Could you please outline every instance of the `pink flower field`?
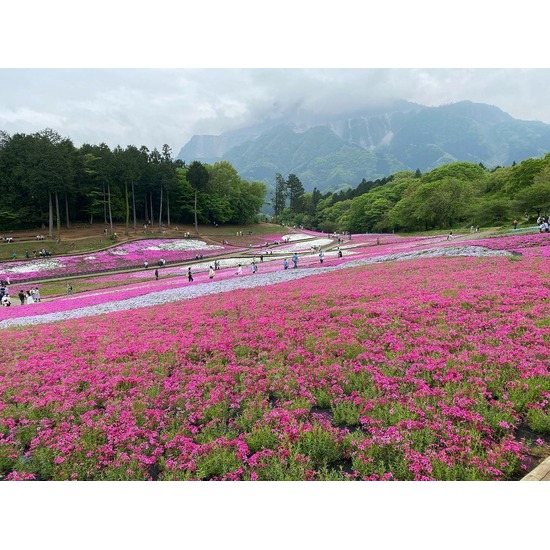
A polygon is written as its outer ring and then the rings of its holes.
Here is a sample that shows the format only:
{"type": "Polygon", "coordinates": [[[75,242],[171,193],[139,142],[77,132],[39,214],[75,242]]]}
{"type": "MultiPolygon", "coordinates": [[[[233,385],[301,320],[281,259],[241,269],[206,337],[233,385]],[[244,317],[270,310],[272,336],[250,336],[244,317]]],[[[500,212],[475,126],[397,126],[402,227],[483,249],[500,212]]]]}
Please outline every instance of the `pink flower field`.
{"type": "Polygon", "coordinates": [[[25,261],[7,262],[0,266],[0,275],[10,276],[12,282],[39,280],[45,276],[54,277],[63,277],[79,275],[90,273],[99,273],[103,271],[141,267],[146,260],[153,268],[161,258],[168,262],[181,262],[193,259],[198,255],[211,256],[229,251],[239,251],[239,248],[217,245],[207,245],[204,241],[193,239],[143,239],[122,244],[95,253],[70,256],[61,256],[31,259],[25,261]]]}
{"type": "MultiPolygon", "coordinates": [[[[468,241],[488,249],[517,251],[522,255],[483,257],[419,257],[406,262],[392,261],[339,269],[265,287],[235,290],[144,308],[34,326],[3,329],[3,349],[0,370],[0,476],[7,480],[512,480],[521,478],[533,464],[532,449],[546,449],[550,440],[550,266],[547,236],[522,236],[468,241]]],[[[390,254],[406,244],[395,236],[378,245],[365,235],[363,256],[390,254]]],[[[433,246],[438,240],[410,241],[408,250],[433,246]]],[[[138,283],[119,291],[123,297],[141,291],[138,283]]],[[[15,308],[29,314],[30,307],[48,309],[46,302],[15,308]]],[[[259,268],[281,270],[280,260],[259,268]]],[[[50,306],[63,308],[75,295],[50,306]]],[[[157,285],[178,284],[176,278],[157,285]]]]}

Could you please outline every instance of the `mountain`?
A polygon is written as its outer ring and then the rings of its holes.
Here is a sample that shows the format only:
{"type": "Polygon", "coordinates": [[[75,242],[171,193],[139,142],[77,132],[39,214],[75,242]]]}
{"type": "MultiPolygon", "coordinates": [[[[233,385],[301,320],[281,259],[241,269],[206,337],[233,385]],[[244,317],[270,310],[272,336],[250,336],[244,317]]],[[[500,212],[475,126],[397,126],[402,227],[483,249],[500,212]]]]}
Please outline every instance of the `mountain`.
{"type": "Polygon", "coordinates": [[[363,180],[376,180],[401,170],[420,170],[424,172],[444,164],[457,161],[481,163],[487,167],[504,166],[532,157],[539,157],[550,151],[550,125],[540,122],[515,119],[495,106],[467,101],[436,107],[427,107],[401,100],[386,107],[379,107],[358,113],[348,113],[337,116],[305,120],[298,117],[265,121],[261,124],[216,136],[194,136],[180,151],[177,157],[189,163],[194,160],[209,163],[225,160],[229,161],[244,179],[264,181],[272,188],[277,171],[285,177],[292,172],[299,177],[307,192],[316,187],[322,192],[357,186],[363,180]]]}

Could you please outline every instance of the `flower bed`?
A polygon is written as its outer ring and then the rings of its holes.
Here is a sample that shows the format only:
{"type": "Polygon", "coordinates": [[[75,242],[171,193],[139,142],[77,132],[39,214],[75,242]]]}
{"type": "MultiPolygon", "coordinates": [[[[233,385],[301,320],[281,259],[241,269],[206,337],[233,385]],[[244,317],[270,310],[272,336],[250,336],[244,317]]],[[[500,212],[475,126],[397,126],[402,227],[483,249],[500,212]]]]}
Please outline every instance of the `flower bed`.
{"type": "Polygon", "coordinates": [[[518,437],[518,428],[529,427],[543,446],[549,432],[550,376],[548,354],[550,308],[546,257],[525,256],[519,261],[498,257],[422,258],[404,264],[389,262],[341,270],[278,285],[270,292],[243,290],[133,311],[21,329],[6,329],[0,380],[0,473],[8,479],[317,480],[515,479],[523,474],[529,463],[526,441],[518,437]]]}
{"type": "Polygon", "coordinates": [[[12,282],[26,282],[48,277],[61,277],[139,267],[147,260],[152,268],[162,258],[168,263],[192,260],[198,255],[211,256],[231,250],[238,251],[239,249],[217,245],[208,245],[202,241],[190,239],[147,239],[123,244],[103,251],[85,255],[35,259],[26,261],[14,262],[6,262],[0,265],[0,275],[8,275],[12,282]]]}

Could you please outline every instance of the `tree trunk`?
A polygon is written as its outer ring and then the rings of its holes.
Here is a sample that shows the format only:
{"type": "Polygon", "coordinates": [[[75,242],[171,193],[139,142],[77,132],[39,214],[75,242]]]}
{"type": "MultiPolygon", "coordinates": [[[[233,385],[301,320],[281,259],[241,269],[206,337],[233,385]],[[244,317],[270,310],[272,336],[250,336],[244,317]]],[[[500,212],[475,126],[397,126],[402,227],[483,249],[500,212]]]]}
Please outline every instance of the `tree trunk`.
{"type": "Polygon", "coordinates": [[[162,227],[162,215],[163,197],[163,186],[161,186],[160,202],[159,211],[159,229],[163,228],[162,227]]]}
{"type": "Polygon", "coordinates": [[[125,195],[126,215],[126,235],[128,235],[129,229],[129,218],[130,214],[129,209],[130,208],[129,204],[129,200],[128,185],[126,181],[125,183],[125,195]]]}
{"type": "Polygon", "coordinates": [[[111,236],[113,233],[113,228],[112,215],[111,202],[110,189],[110,185],[108,182],[107,187],[108,208],[109,219],[110,231],[111,236]]]}
{"type": "Polygon", "coordinates": [[[195,225],[195,229],[197,236],[199,233],[198,228],[197,209],[197,190],[195,190],[194,212],[195,225]]]}
{"type": "Polygon", "coordinates": [[[52,195],[51,191],[48,192],[49,208],[49,219],[48,236],[53,239],[53,210],[52,195]]]}
{"type": "Polygon", "coordinates": [[[169,192],[168,190],[166,195],[167,209],[167,224],[169,228],[171,224],[170,219],[170,215],[169,196],[169,192]]]}
{"type": "Polygon", "coordinates": [[[132,201],[133,221],[133,227],[135,233],[137,230],[136,208],[135,201],[135,192],[134,183],[132,180],[132,185],[131,189],[132,195],[132,201]]]}
{"type": "Polygon", "coordinates": [[[149,220],[148,207],[148,197],[146,192],[144,202],[145,209],[144,207],[144,216],[145,216],[144,220],[145,224],[147,224],[149,220]]]}
{"type": "Polygon", "coordinates": [[[55,193],[55,198],[56,218],[56,223],[57,237],[58,243],[61,239],[60,232],[61,223],[59,207],[59,203],[58,194],[56,190],[55,193]]]}
{"type": "Polygon", "coordinates": [[[68,202],[68,196],[66,190],[65,192],[65,202],[66,220],[66,228],[69,229],[70,227],[69,209],[68,202]]]}
{"type": "Polygon", "coordinates": [[[153,204],[152,197],[153,193],[151,192],[149,197],[150,199],[150,220],[152,227],[154,224],[154,217],[153,204]]]}
{"type": "Polygon", "coordinates": [[[104,181],[102,185],[103,191],[103,195],[104,215],[104,224],[107,225],[107,200],[105,187],[105,183],[104,181]]]}

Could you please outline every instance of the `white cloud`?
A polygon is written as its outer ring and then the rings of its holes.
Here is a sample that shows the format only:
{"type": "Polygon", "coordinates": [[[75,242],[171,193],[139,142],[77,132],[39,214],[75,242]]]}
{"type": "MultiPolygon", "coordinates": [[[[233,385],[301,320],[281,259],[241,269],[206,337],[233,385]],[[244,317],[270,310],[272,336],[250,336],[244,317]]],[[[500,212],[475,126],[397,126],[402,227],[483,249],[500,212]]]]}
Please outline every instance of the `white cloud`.
{"type": "Polygon", "coordinates": [[[70,137],[76,145],[105,142],[110,146],[145,145],[150,149],[170,145],[175,156],[194,133],[218,133],[260,122],[266,118],[292,113],[307,117],[319,113],[328,114],[365,109],[370,106],[400,98],[426,105],[439,105],[468,99],[495,105],[517,118],[550,122],[550,106],[547,102],[550,90],[550,69],[263,69],[0,69],[0,129],[12,134],[17,132],[30,133],[51,127],[65,137],[70,137]]]}

